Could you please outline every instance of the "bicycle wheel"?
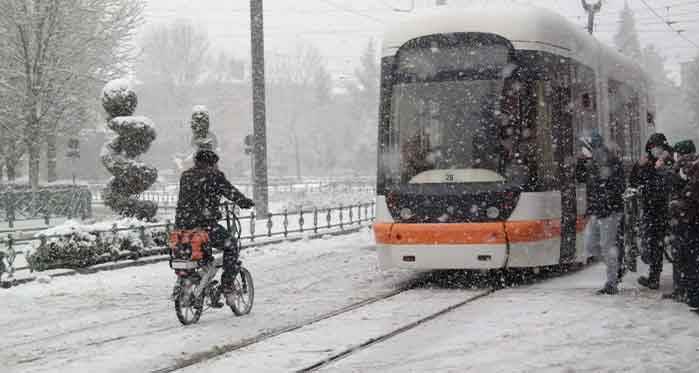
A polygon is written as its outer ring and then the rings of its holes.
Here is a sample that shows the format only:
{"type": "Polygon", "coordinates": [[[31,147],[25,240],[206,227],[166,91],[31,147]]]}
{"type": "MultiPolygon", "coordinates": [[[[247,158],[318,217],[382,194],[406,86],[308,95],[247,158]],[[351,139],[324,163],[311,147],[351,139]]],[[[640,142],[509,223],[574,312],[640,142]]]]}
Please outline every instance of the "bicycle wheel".
{"type": "Polygon", "coordinates": [[[248,314],[252,309],[254,298],[254,287],[252,277],[249,271],[245,268],[241,268],[234,281],[234,291],[227,296],[227,302],[235,315],[240,316],[248,314]]]}
{"type": "Polygon", "coordinates": [[[174,301],[176,314],[179,321],[184,325],[190,325],[198,322],[203,310],[203,303],[194,298],[194,285],[189,284],[186,288],[183,287],[176,296],[174,301]]]}

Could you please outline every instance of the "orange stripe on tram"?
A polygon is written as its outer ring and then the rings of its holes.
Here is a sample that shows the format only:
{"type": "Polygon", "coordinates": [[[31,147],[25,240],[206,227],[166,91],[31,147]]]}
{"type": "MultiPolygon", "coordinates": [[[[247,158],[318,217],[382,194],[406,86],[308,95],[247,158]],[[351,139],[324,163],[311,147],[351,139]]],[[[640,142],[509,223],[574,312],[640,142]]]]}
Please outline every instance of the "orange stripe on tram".
{"type": "Polygon", "coordinates": [[[377,243],[384,244],[398,244],[403,245],[420,244],[433,245],[442,244],[449,245],[481,243],[496,244],[501,244],[506,243],[506,238],[504,230],[504,225],[501,223],[467,223],[445,224],[375,224],[374,229],[377,243]]]}
{"type": "MultiPolygon", "coordinates": [[[[490,223],[423,224],[400,224],[382,223],[374,225],[375,240],[378,244],[411,245],[420,244],[429,245],[490,244],[505,244],[509,239],[509,243],[521,243],[541,241],[560,237],[561,229],[560,219],[552,220],[513,221],[490,223]]],[[[585,229],[586,219],[579,216],[575,229],[578,233],[585,229]]]]}

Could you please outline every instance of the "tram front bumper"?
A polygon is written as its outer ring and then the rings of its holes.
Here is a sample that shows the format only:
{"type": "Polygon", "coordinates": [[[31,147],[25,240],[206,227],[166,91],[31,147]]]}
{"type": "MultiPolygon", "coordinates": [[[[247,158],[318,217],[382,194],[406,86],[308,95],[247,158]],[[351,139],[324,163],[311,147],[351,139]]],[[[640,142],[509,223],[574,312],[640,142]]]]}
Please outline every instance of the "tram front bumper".
{"type": "Polygon", "coordinates": [[[377,251],[380,265],[382,269],[394,268],[435,270],[440,269],[496,269],[505,267],[507,259],[507,246],[503,244],[475,244],[473,245],[377,245],[377,251]]]}

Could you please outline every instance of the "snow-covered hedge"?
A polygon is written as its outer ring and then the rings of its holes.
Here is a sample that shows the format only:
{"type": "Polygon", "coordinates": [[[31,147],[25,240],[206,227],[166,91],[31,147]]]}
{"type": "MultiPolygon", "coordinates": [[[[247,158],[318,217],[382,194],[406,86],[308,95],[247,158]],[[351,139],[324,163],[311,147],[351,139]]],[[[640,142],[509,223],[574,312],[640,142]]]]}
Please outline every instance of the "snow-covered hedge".
{"type": "Polygon", "coordinates": [[[40,271],[59,268],[82,268],[94,265],[122,259],[136,258],[142,255],[145,250],[152,248],[162,248],[166,246],[166,232],[164,228],[140,228],[143,223],[135,219],[124,219],[119,221],[90,224],[84,224],[71,220],[59,226],[37,233],[37,237],[48,237],[35,244],[27,259],[33,271],[40,271]]]}

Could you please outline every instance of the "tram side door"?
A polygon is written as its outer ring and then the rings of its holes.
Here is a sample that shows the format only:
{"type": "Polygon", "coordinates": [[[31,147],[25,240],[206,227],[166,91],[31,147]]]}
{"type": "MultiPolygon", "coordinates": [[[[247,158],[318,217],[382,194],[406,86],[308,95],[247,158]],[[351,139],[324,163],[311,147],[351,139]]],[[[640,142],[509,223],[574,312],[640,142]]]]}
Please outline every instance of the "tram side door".
{"type": "Polygon", "coordinates": [[[571,102],[572,96],[570,86],[559,86],[553,88],[553,125],[552,132],[553,142],[555,146],[554,153],[555,160],[558,166],[558,179],[560,187],[561,201],[561,227],[560,264],[573,263],[576,253],[577,199],[575,173],[574,141],[575,137],[573,122],[573,115],[571,102]]]}

